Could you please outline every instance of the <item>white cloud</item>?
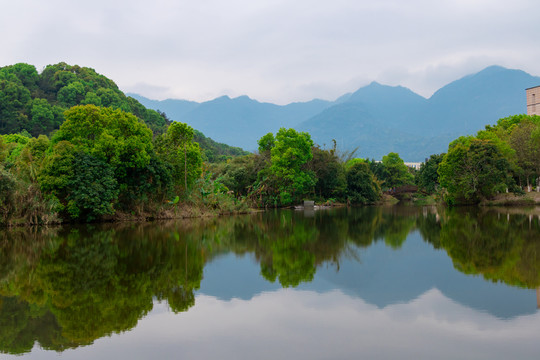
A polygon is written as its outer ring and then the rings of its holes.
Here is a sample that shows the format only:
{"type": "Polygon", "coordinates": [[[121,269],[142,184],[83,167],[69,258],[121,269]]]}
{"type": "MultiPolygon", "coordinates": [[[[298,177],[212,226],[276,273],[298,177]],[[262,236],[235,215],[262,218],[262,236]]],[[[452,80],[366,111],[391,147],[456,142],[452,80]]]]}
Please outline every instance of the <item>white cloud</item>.
{"type": "MultiPolygon", "coordinates": [[[[63,0],[42,1],[22,0],[3,4],[0,20],[1,39],[0,66],[24,61],[40,68],[48,64],[64,61],[94,68],[115,81],[124,89],[132,89],[139,82],[170,89],[169,93],[158,95],[203,100],[225,93],[246,94],[259,100],[283,103],[314,98],[332,98],[353,89],[346,87],[354,79],[366,79],[407,86],[425,96],[452,80],[493,64],[522,69],[540,76],[540,42],[532,30],[540,5],[532,0],[501,1],[473,0],[355,1],[351,0],[323,1],[217,0],[185,1],[160,0],[151,2],[141,1],[103,1],[83,2],[63,0]],[[319,85],[327,84],[328,90],[319,85]]],[[[152,91],[141,95],[156,96],[152,91]]]]}
{"type": "MultiPolygon", "coordinates": [[[[259,294],[249,301],[235,299],[224,301],[205,295],[196,296],[196,305],[187,312],[175,315],[166,311],[166,304],[156,304],[155,309],[130,332],[96,340],[93,346],[65,351],[61,356],[71,359],[146,359],[150,358],[243,359],[407,359],[465,359],[536,358],[538,351],[539,313],[502,320],[483,312],[470,309],[454,302],[435,289],[430,290],[411,302],[380,308],[337,291],[321,294],[315,292],[282,289],[277,291],[259,294]]],[[[57,358],[57,353],[37,351],[31,355],[38,359],[57,358]]]]}

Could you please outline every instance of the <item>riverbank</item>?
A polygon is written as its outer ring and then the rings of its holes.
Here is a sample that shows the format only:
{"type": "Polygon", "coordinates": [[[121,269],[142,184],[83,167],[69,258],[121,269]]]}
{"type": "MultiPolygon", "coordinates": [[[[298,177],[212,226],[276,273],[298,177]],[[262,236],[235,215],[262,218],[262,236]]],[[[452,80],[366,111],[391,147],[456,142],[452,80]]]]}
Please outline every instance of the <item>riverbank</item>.
{"type": "MultiPolygon", "coordinates": [[[[199,204],[192,204],[180,203],[153,210],[142,210],[127,212],[118,210],[112,215],[105,216],[93,222],[98,223],[145,222],[159,220],[172,220],[202,218],[207,218],[231,215],[247,214],[259,211],[256,209],[252,209],[245,206],[238,206],[235,208],[230,207],[224,208],[216,208],[199,204]]],[[[63,221],[57,213],[53,213],[46,217],[47,221],[35,222],[31,221],[27,218],[15,218],[6,223],[0,223],[0,228],[22,227],[29,226],[50,226],[80,223],[85,223],[80,221],[63,221]]]]}
{"type": "MultiPolygon", "coordinates": [[[[500,207],[517,207],[540,206],[540,192],[530,192],[522,195],[513,193],[498,194],[494,197],[490,199],[486,199],[480,202],[477,206],[485,206],[489,207],[493,206],[500,207]]],[[[439,195],[426,195],[419,193],[412,194],[407,194],[397,199],[386,193],[380,204],[390,204],[399,202],[408,203],[419,206],[430,205],[441,205],[445,203],[439,195]]]]}
{"type": "Polygon", "coordinates": [[[523,195],[521,195],[510,193],[498,194],[493,198],[489,200],[485,200],[480,203],[480,206],[536,206],[536,205],[540,206],[540,192],[530,192],[523,195]]]}
{"type": "MultiPolygon", "coordinates": [[[[99,222],[104,223],[139,222],[144,222],[158,220],[192,219],[197,218],[204,218],[231,215],[248,214],[265,210],[240,206],[240,209],[233,210],[229,207],[227,210],[219,208],[214,208],[202,205],[187,204],[183,203],[151,211],[128,212],[117,211],[114,215],[102,218],[99,222]]],[[[519,195],[511,193],[500,194],[489,200],[484,200],[478,205],[484,207],[516,208],[525,207],[535,207],[533,213],[540,215],[540,192],[531,192],[523,195],[519,195]]],[[[391,206],[401,203],[409,203],[414,206],[421,206],[442,204],[439,198],[435,195],[425,195],[419,194],[413,194],[405,198],[399,199],[388,194],[383,194],[383,198],[375,205],[391,206]]],[[[52,221],[41,224],[28,223],[28,219],[22,219],[14,220],[9,224],[3,224],[0,227],[10,227],[44,225],[61,225],[66,223],[59,220],[59,216],[51,216],[52,221]]],[[[335,202],[330,204],[327,203],[318,205],[323,208],[346,207],[347,203],[339,203],[335,202]]]]}

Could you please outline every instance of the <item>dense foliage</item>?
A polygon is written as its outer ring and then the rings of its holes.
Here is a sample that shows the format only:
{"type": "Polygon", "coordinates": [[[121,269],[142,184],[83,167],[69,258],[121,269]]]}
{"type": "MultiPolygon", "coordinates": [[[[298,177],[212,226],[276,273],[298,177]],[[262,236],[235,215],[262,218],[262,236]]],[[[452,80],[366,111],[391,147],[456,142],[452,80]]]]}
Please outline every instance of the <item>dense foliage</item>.
{"type": "Polygon", "coordinates": [[[185,124],[175,122],[170,125],[165,133],[154,137],[151,130],[137,117],[121,110],[90,105],[77,105],[64,112],[65,121],[50,139],[44,135],[32,139],[27,133],[0,135],[0,187],[3,191],[0,204],[0,223],[11,224],[15,221],[35,224],[59,221],[92,221],[109,219],[122,214],[149,217],[174,215],[178,209],[179,199],[193,207],[209,205],[209,198],[213,199],[211,206],[219,211],[230,211],[236,207],[235,201],[226,195],[227,189],[219,183],[212,181],[201,182],[203,167],[201,151],[197,143],[193,141],[194,130],[185,124]]]}
{"type": "Polygon", "coordinates": [[[216,143],[184,123],[170,121],[164,113],[147,109],[135,100],[124,95],[113,82],[92,69],[61,63],[47,66],[40,74],[32,65],[20,64],[0,68],[0,134],[0,203],[0,223],[46,223],[58,221],[92,221],[109,219],[120,214],[151,217],[160,216],[182,204],[199,204],[222,211],[249,206],[272,207],[297,205],[308,198],[323,203],[372,204],[381,200],[383,191],[396,194],[416,183],[423,193],[440,195],[450,204],[478,203],[504,191],[521,192],[520,186],[535,187],[540,172],[540,117],[520,115],[502,119],[494,126],[489,126],[474,137],[462,137],[451,143],[446,154],[432,155],[417,172],[407,167],[398,154],[391,151],[379,161],[362,159],[338,152],[335,140],[332,148],[326,149],[314,144],[309,133],[283,128],[275,134],[269,133],[260,138],[258,153],[249,154],[240,149],[216,143]]]}
{"type": "Polygon", "coordinates": [[[439,190],[439,183],[438,170],[439,166],[442,161],[445,154],[433,154],[425,162],[421,164],[420,168],[416,174],[415,181],[419,188],[431,194],[439,190]]]}
{"type": "Polygon", "coordinates": [[[226,196],[227,188],[213,181],[200,182],[203,171],[203,161],[217,161],[248,153],[240,149],[217,143],[183,123],[171,122],[164,113],[148,110],[133,98],[125,96],[111,80],[89,68],[60,64],[46,66],[40,74],[33,65],[19,64],[0,68],[0,218],[0,224],[28,223],[39,224],[63,221],[97,221],[120,215],[149,217],[168,216],[166,212],[176,212],[178,206],[189,202],[191,207],[202,206],[208,208],[208,190],[212,196],[212,207],[220,211],[229,211],[238,207],[233,199],[226,196]],[[202,141],[203,149],[196,141],[202,141]]]}
{"type": "Polygon", "coordinates": [[[346,177],[348,188],[348,198],[351,203],[358,204],[374,203],[380,198],[381,190],[379,185],[370,169],[368,164],[364,162],[356,162],[347,170],[346,177]]]}
{"type": "MultiPolygon", "coordinates": [[[[94,105],[100,107],[109,107],[133,114],[144,122],[156,135],[164,133],[172,122],[165,113],[146,108],[135,99],[124,94],[113,81],[104,76],[97,73],[94,69],[61,63],[47,66],[39,73],[33,65],[20,63],[0,68],[0,134],[10,134],[22,132],[26,132],[35,137],[42,135],[50,136],[65,120],[64,111],[76,105],[94,105]]],[[[215,162],[239,155],[247,155],[242,149],[215,142],[200,132],[195,130],[194,140],[201,146],[203,159],[210,162],[215,162]]]]}
{"type": "Polygon", "coordinates": [[[58,129],[64,120],[64,111],[73,106],[90,104],[105,107],[110,107],[132,113],[141,119],[155,132],[159,133],[164,132],[169,122],[166,118],[157,112],[146,108],[133,98],[125,96],[113,81],[97,73],[94,69],[61,63],[46,66],[40,74],[33,65],[21,63],[0,68],[0,134],[18,133],[24,130],[34,136],[43,135],[50,135],[52,131],[58,129]]]}
{"type": "Polygon", "coordinates": [[[478,203],[484,199],[488,199],[499,193],[510,192],[522,193],[524,186],[526,191],[530,191],[537,182],[540,176],[540,116],[517,115],[501,119],[493,126],[487,126],[474,137],[461,137],[450,144],[448,151],[444,156],[438,167],[438,180],[445,191],[445,199],[450,204],[478,203]]]}
{"type": "Polygon", "coordinates": [[[382,162],[370,161],[353,157],[353,153],[339,153],[336,141],[331,149],[324,149],[313,143],[309,134],[283,128],[275,136],[270,132],[259,139],[259,153],[235,158],[225,164],[218,164],[212,167],[215,176],[238,196],[247,196],[256,206],[286,206],[300,204],[302,200],[311,199],[323,203],[339,202],[353,205],[374,204],[382,199],[382,190],[413,183],[413,174],[397,153],[389,153],[382,162]]]}
{"type": "Polygon", "coordinates": [[[414,181],[414,177],[409,171],[403,160],[399,156],[399,154],[392,152],[382,157],[383,173],[386,175],[380,180],[384,180],[385,187],[392,188],[409,184],[412,184],[414,181]]]}

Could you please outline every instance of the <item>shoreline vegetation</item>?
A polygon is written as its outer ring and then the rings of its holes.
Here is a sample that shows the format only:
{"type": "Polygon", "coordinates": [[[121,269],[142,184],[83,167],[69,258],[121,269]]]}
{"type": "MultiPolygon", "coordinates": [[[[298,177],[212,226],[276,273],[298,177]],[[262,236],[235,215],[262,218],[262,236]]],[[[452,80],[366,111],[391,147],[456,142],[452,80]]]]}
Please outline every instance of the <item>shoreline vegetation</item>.
{"type": "Polygon", "coordinates": [[[269,133],[258,139],[259,151],[251,153],[213,141],[184,123],[171,120],[162,112],[147,109],[136,100],[123,94],[113,81],[88,68],[60,63],[48,66],[39,74],[33,65],[18,64],[0,68],[0,226],[169,219],[253,212],[257,209],[293,207],[309,199],[323,206],[344,206],[390,204],[400,201],[418,205],[534,206],[540,204],[540,193],[534,192],[540,185],[540,116],[517,115],[502,119],[473,136],[463,136],[449,144],[448,153],[431,155],[418,170],[408,168],[397,153],[391,152],[378,161],[358,157],[355,151],[340,151],[336,142],[329,148],[322,148],[313,142],[309,133],[283,128],[275,134],[269,133]]]}

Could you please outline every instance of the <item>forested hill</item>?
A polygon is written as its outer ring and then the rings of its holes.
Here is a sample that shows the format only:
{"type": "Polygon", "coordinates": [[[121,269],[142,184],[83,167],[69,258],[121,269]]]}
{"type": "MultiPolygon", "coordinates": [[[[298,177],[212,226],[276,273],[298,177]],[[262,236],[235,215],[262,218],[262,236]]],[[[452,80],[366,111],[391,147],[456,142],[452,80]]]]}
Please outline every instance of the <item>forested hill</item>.
{"type": "MultiPolygon", "coordinates": [[[[57,130],[64,121],[64,111],[76,105],[84,105],[91,104],[103,107],[110,107],[132,113],[140,119],[156,134],[164,133],[171,122],[165,114],[145,107],[135,98],[125,95],[112,80],[98,73],[93,69],[76,65],[69,65],[63,62],[55,65],[49,65],[39,74],[35,66],[23,63],[7,66],[0,68],[0,134],[10,134],[26,131],[35,137],[39,135],[50,135],[52,131],[57,130]]],[[[216,160],[223,156],[237,155],[245,153],[242,149],[215,142],[198,131],[195,135],[195,141],[199,142],[204,152],[209,160],[216,160]]]]}
{"type": "Polygon", "coordinates": [[[52,131],[57,129],[64,120],[63,111],[76,105],[92,104],[97,106],[110,107],[132,113],[143,121],[156,133],[164,132],[169,122],[160,114],[154,110],[147,109],[135,99],[124,94],[113,81],[104,76],[97,73],[94,69],[63,63],[49,65],[39,74],[33,65],[21,63],[0,68],[0,133],[4,134],[21,132],[25,130],[35,137],[41,134],[49,135],[52,131]]]}

